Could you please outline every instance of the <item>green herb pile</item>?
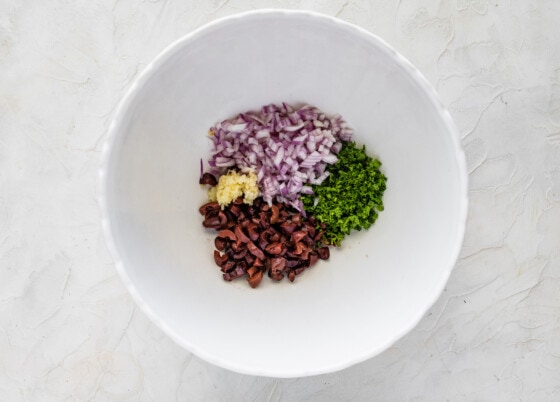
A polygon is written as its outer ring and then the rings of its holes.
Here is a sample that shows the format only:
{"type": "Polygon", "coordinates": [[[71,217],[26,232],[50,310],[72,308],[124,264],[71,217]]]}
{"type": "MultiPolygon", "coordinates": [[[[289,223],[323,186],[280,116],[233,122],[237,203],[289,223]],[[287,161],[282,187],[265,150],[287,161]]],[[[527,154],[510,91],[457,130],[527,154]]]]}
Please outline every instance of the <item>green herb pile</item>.
{"type": "Polygon", "coordinates": [[[379,211],[384,211],[382,197],[386,187],[386,177],[380,170],[381,162],[368,156],[364,145],[360,148],[353,142],[344,143],[338,155],[338,162],[328,167],[330,174],[321,185],[312,186],[314,194],[301,197],[306,212],[313,214],[318,221],[326,225],[325,234],[326,243],[339,246],[344,237],[354,230],[368,229],[377,219],[379,211]]]}

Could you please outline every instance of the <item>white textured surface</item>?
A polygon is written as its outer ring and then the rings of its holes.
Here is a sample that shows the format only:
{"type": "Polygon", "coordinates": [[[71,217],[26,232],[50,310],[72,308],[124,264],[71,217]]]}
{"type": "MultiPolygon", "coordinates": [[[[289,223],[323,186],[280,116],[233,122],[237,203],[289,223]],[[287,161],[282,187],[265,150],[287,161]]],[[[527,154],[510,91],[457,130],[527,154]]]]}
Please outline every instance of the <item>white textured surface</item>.
{"type": "Polygon", "coordinates": [[[560,401],[560,43],[560,3],[555,0],[513,0],[271,1],[103,1],[0,2],[0,400],[152,400],[156,401],[179,400],[308,400],[497,400],[560,401]],[[189,31],[220,16],[262,7],[304,8],[338,16],[378,34],[408,58],[427,76],[448,106],[461,132],[470,174],[470,214],[462,255],[444,293],[416,329],[379,357],[338,373],[296,380],[279,380],[241,375],[211,366],[179,348],[136,310],[116,273],[102,237],[94,190],[101,144],[116,104],[137,73],[170,42],[189,31]]]}

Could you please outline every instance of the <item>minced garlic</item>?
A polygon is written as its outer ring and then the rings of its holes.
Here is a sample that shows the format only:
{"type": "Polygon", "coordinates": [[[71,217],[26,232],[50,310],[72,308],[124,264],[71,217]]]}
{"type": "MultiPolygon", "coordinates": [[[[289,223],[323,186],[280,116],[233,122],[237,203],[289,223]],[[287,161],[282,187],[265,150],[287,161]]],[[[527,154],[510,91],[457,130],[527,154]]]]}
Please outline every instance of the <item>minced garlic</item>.
{"type": "Polygon", "coordinates": [[[217,201],[222,208],[226,206],[239,197],[244,195],[243,202],[249,204],[251,204],[258,197],[259,193],[256,174],[252,172],[247,174],[239,173],[231,169],[228,173],[220,177],[216,186],[211,188],[208,192],[209,201],[217,201]]]}

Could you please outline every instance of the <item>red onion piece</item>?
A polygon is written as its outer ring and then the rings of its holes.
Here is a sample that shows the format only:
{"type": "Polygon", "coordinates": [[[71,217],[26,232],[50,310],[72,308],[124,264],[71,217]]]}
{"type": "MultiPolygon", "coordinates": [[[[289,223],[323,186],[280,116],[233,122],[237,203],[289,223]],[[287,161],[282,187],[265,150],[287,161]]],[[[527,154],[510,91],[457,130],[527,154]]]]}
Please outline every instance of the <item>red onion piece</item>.
{"type": "Polygon", "coordinates": [[[320,184],[329,175],[325,167],[338,161],[336,155],[340,150],[343,141],[351,141],[352,131],[339,114],[329,117],[315,107],[308,105],[298,108],[284,103],[266,105],[259,111],[250,111],[218,123],[211,129],[213,146],[209,165],[212,169],[211,173],[219,175],[223,174],[230,168],[235,167],[246,173],[252,171],[256,172],[258,184],[264,200],[270,204],[274,200],[292,205],[300,211],[304,211],[298,197],[301,193],[312,194],[310,184],[320,184]]]}

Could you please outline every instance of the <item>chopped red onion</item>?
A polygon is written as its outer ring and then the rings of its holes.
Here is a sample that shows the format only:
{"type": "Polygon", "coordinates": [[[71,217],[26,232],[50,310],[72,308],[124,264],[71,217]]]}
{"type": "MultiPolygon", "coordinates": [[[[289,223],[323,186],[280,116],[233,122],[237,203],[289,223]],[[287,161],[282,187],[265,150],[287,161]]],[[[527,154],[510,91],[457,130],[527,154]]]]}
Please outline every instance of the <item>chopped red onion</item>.
{"type": "Polygon", "coordinates": [[[265,105],[260,111],[253,111],[240,114],[233,118],[218,123],[211,129],[213,145],[212,154],[208,164],[213,168],[212,173],[220,175],[226,172],[229,168],[236,167],[243,172],[254,171],[264,200],[270,204],[274,200],[286,203],[303,212],[303,207],[299,198],[300,194],[312,194],[311,184],[321,184],[328,175],[327,165],[335,163],[343,142],[350,141],[353,132],[339,114],[329,117],[313,106],[306,105],[298,109],[285,103],[265,105]]]}

